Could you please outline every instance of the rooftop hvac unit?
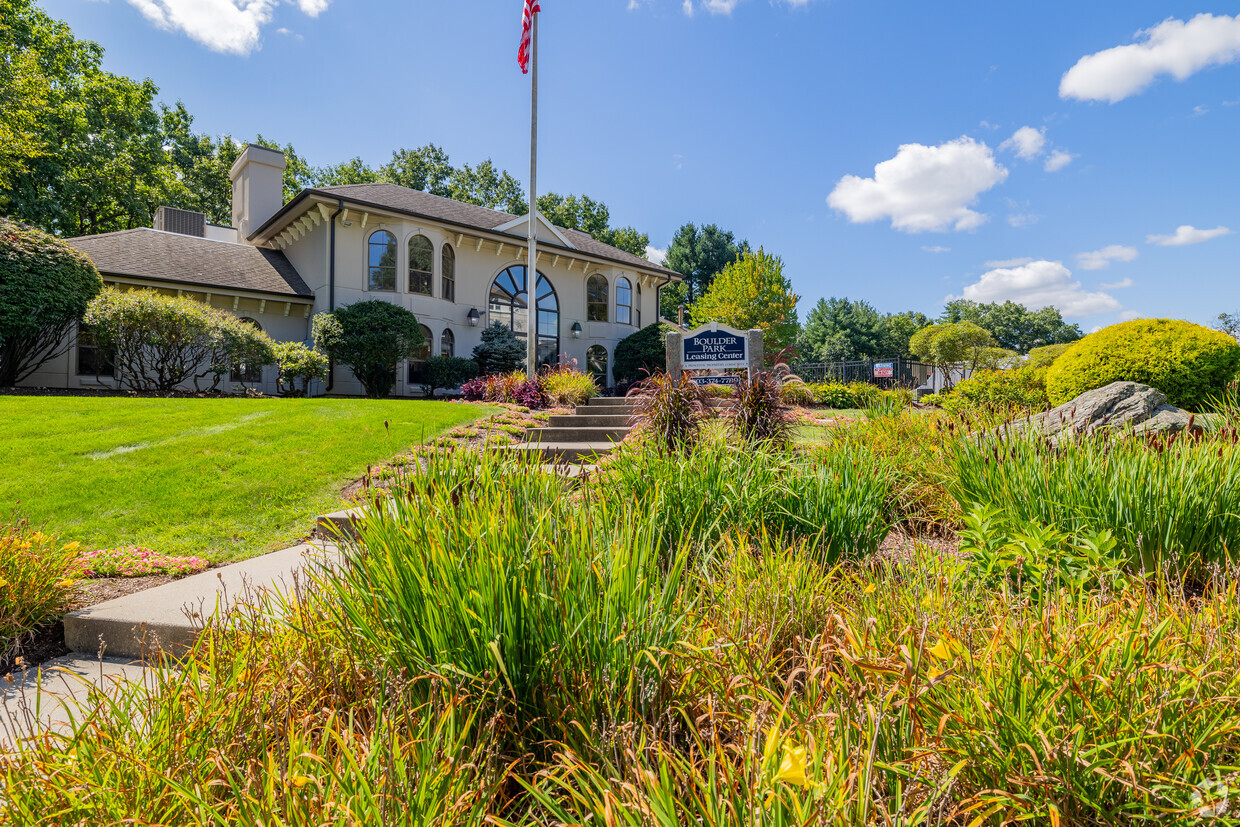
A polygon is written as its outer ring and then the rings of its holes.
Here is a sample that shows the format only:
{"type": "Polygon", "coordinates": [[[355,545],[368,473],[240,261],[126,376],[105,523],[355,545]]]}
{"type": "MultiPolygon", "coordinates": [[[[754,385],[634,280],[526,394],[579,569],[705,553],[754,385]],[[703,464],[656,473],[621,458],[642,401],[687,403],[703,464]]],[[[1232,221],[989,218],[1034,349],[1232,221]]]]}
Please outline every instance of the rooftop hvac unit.
{"type": "Polygon", "coordinates": [[[206,222],[204,213],[185,210],[160,205],[155,214],[154,221],[154,229],[169,232],[198,237],[205,237],[206,222]]]}

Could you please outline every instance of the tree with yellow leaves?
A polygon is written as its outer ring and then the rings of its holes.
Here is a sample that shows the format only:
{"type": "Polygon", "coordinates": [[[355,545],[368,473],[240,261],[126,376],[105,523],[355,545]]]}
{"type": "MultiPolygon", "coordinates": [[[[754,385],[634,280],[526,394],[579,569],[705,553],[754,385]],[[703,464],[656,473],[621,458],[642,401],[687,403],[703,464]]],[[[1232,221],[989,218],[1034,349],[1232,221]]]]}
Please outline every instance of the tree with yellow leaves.
{"type": "Polygon", "coordinates": [[[764,331],[764,351],[772,356],[794,343],[799,329],[796,308],[799,298],[792,290],[791,282],[783,275],[783,262],[779,257],[765,253],[760,247],[756,252],[747,251],[736,261],[728,265],[720,272],[704,295],[691,305],[691,315],[695,325],[715,321],[741,330],[760,329],[764,331]]]}

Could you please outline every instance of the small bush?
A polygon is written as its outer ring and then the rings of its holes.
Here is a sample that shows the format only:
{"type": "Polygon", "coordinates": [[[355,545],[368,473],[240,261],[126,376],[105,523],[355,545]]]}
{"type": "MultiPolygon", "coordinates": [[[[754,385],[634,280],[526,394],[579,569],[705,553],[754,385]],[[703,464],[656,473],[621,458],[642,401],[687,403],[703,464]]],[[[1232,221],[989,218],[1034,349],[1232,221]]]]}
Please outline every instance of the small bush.
{"type": "Polygon", "coordinates": [[[524,406],[532,410],[548,407],[549,401],[542,383],[538,378],[524,380],[513,389],[511,400],[505,400],[517,405],[524,406]]]}
{"type": "Polygon", "coordinates": [[[274,348],[275,361],[278,371],[277,387],[281,395],[303,397],[308,395],[311,382],[318,380],[322,381],[327,379],[330,367],[329,359],[323,354],[307,347],[302,342],[282,342],[276,344],[274,348]]]}
{"type": "Polygon", "coordinates": [[[473,402],[485,400],[488,386],[487,378],[476,378],[463,383],[461,387],[462,397],[464,400],[473,402]]]}
{"type": "Polygon", "coordinates": [[[423,372],[423,384],[428,396],[433,396],[435,389],[456,389],[479,375],[479,368],[474,360],[461,357],[442,356],[429,358],[425,362],[423,372]]]}
{"type": "Polygon", "coordinates": [[[983,370],[973,374],[970,378],[959,383],[943,396],[941,403],[945,410],[956,412],[977,408],[997,410],[1034,412],[1046,410],[1049,406],[1045,380],[1046,369],[1028,366],[1001,371],[983,370]]]}
{"type": "Polygon", "coordinates": [[[1071,347],[1073,343],[1069,343],[1048,345],[1031,349],[1022,365],[1031,368],[1048,368],[1071,347]]]}
{"type": "Polygon", "coordinates": [[[404,308],[383,300],[367,300],[327,313],[316,314],[313,321],[313,337],[316,347],[338,362],[350,366],[369,398],[383,398],[389,395],[396,382],[396,364],[412,357],[426,344],[415,315],[404,308]]]}
{"type": "Polygon", "coordinates": [[[673,329],[664,323],[658,322],[646,326],[618,342],[614,350],[612,371],[614,380],[618,383],[636,383],[655,373],[666,372],[666,335],[673,329]]]}
{"type": "Polygon", "coordinates": [[[34,529],[25,520],[16,520],[0,526],[0,664],[7,660],[15,644],[20,642],[21,637],[39,625],[56,619],[67,610],[75,594],[77,543],[63,545],[56,538],[34,529]]]}
{"type": "Polygon", "coordinates": [[[786,445],[789,440],[793,423],[790,409],[783,397],[784,378],[775,371],[755,371],[752,376],[744,376],[727,411],[727,419],[734,433],[747,442],[768,442],[779,446],[786,445]]]}
{"type": "Polygon", "coordinates": [[[553,405],[570,407],[584,403],[598,394],[599,390],[592,375],[580,371],[570,364],[561,364],[546,369],[539,377],[549,402],[553,405]]]}
{"type": "Polygon", "coordinates": [[[699,440],[702,424],[712,416],[704,389],[691,381],[687,372],[676,375],[661,373],[651,375],[637,386],[628,396],[636,402],[636,413],[639,431],[655,440],[662,449],[672,453],[687,451],[699,440]]]}
{"type": "Polygon", "coordinates": [[[811,386],[796,376],[789,376],[784,378],[781,389],[781,396],[786,403],[801,406],[815,404],[815,395],[811,386]]]}
{"type": "Polygon", "coordinates": [[[1193,411],[1200,410],[1211,394],[1217,394],[1235,376],[1240,365],[1240,344],[1227,334],[1183,321],[1164,319],[1139,319],[1110,326],[1087,336],[1074,344],[1048,368],[1046,383],[1050,404],[1060,405],[1087,391],[1118,381],[1130,381],[1148,385],[1166,394],[1169,403],[1193,411]]]}
{"type": "Polygon", "coordinates": [[[103,288],[100,275],[87,256],[51,235],[5,218],[0,218],[0,386],[11,386],[29,376],[50,359],[65,352],[71,339],[70,334],[73,324],[82,318],[89,303],[103,288]]]}
{"type": "Polygon", "coordinates": [[[851,409],[859,407],[851,389],[843,384],[831,382],[822,383],[809,383],[809,387],[813,395],[813,400],[815,404],[837,409],[851,409]]]}
{"type": "Polygon", "coordinates": [[[510,328],[498,322],[494,322],[481,333],[481,343],[472,350],[472,357],[478,366],[480,374],[486,376],[515,372],[524,363],[526,356],[526,347],[510,328]]]}

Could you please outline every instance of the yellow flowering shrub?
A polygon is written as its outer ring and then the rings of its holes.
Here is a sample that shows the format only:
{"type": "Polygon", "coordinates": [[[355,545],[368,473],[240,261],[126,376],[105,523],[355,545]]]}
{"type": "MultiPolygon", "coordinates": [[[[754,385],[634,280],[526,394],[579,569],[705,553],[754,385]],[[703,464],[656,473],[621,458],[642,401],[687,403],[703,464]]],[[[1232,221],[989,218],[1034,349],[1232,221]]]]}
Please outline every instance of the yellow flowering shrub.
{"type": "Polygon", "coordinates": [[[14,520],[6,524],[0,523],[0,660],[4,659],[18,639],[36,626],[54,619],[66,610],[76,593],[78,547],[76,543],[63,544],[55,537],[34,529],[24,520],[14,520]]]}

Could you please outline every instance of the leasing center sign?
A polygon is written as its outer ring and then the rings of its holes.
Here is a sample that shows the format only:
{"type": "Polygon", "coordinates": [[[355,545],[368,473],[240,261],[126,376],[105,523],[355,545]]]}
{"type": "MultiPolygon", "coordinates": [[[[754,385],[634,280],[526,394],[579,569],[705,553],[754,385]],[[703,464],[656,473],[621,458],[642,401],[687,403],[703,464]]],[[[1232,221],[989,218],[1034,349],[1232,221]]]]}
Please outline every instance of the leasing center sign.
{"type": "Polygon", "coordinates": [[[717,323],[712,323],[684,334],[682,341],[682,367],[687,370],[711,369],[748,368],[748,338],[746,333],[717,323]]]}

